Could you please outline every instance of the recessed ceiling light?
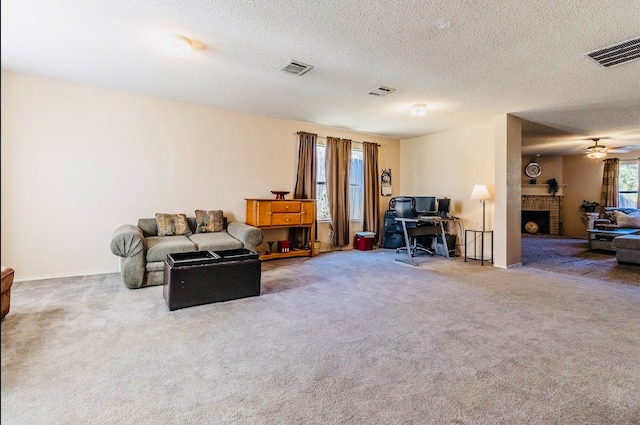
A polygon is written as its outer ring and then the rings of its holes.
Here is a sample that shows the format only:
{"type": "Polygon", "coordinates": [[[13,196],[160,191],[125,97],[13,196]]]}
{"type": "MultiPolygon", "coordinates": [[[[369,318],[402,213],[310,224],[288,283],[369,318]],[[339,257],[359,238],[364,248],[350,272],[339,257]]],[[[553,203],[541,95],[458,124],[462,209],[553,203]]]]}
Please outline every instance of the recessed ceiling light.
{"type": "Polygon", "coordinates": [[[189,53],[192,49],[191,40],[183,36],[175,34],[169,37],[167,41],[166,46],[168,53],[174,56],[178,57],[183,56],[189,53]]]}
{"type": "Polygon", "coordinates": [[[425,104],[415,104],[410,107],[409,111],[411,115],[416,116],[422,116],[426,114],[427,110],[427,105],[425,104]]]}

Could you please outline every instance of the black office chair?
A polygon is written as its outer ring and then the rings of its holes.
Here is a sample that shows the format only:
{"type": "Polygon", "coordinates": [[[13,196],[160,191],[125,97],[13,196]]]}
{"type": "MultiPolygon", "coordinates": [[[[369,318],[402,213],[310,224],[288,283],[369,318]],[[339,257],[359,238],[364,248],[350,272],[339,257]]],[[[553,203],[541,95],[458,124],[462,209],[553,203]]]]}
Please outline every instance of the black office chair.
{"type": "MultiPolygon", "coordinates": [[[[437,228],[431,223],[409,222],[405,222],[408,236],[410,240],[411,252],[412,257],[418,251],[424,252],[432,256],[435,254],[433,250],[421,244],[418,243],[418,238],[427,237],[426,239],[431,242],[433,236],[437,234],[437,228]]],[[[412,197],[395,197],[395,206],[396,218],[417,218],[418,215],[415,209],[415,199],[412,197]]],[[[402,222],[396,221],[396,232],[401,234],[404,239],[404,231],[402,222]]],[[[407,251],[407,246],[396,248],[396,252],[407,251]]]]}

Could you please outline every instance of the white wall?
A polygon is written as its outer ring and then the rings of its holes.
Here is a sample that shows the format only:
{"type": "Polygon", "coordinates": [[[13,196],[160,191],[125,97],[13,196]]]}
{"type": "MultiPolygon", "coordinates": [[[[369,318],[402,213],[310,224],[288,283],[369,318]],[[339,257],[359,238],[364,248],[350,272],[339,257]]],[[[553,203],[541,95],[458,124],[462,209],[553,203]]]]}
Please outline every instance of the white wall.
{"type": "MultiPolygon", "coordinates": [[[[537,157],[536,161],[541,167],[542,171],[540,176],[536,178],[536,184],[540,185],[547,186],[547,181],[553,178],[555,178],[559,184],[564,184],[563,173],[563,161],[562,157],[537,157]]],[[[524,171],[526,165],[530,163],[531,157],[521,156],[521,183],[526,185],[530,184],[531,178],[526,175],[524,171]]]]}
{"type": "MultiPolygon", "coordinates": [[[[116,271],[117,259],[108,249],[112,233],[122,223],[136,224],[139,217],[153,217],[156,212],[185,213],[192,216],[195,209],[223,209],[230,220],[245,221],[245,198],[272,198],[270,190],[294,190],[298,145],[297,130],[381,144],[379,168],[399,169],[399,141],[299,122],[279,120],[73,84],[2,71],[1,114],[2,149],[1,162],[2,183],[1,264],[15,268],[17,279],[40,278],[116,271]]],[[[386,209],[387,198],[381,198],[381,210],[386,209]]]]}
{"type": "MultiPolygon", "coordinates": [[[[495,165],[494,150],[494,121],[489,122],[462,129],[409,139],[401,140],[401,186],[398,194],[406,195],[447,197],[451,198],[451,213],[460,218],[464,228],[480,230],[482,226],[482,203],[470,199],[473,186],[478,183],[485,183],[493,195],[494,191],[494,169],[495,165]]],[[[486,204],[486,230],[494,229],[494,204],[490,199],[486,204]]]]}

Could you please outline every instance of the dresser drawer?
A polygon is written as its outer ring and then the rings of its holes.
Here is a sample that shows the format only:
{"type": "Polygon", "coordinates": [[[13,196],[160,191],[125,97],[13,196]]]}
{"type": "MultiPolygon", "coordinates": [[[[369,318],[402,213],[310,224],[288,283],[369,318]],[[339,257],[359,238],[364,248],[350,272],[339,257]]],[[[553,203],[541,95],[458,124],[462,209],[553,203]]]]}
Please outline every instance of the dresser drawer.
{"type": "Polygon", "coordinates": [[[301,217],[299,213],[273,213],[271,217],[271,225],[276,226],[282,225],[284,226],[301,225],[301,217]]]}
{"type": "Polygon", "coordinates": [[[297,213],[301,212],[301,203],[298,201],[290,201],[292,202],[284,201],[279,201],[277,202],[272,202],[271,207],[272,213],[297,213]]]}

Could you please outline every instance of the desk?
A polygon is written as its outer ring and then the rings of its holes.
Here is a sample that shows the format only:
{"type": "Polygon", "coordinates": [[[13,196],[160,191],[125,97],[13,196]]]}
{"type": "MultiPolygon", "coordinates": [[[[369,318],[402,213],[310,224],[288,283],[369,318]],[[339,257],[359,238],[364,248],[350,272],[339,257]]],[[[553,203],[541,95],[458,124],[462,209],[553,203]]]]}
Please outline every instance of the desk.
{"type": "Polygon", "coordinates": [[[491,264],[493,264],[493,231],[475,230],[465,230],[465,247],[464,251],[465,263],[469,259],[477,260],[480,259],[481,261],[481,265],[484,265],[484,255],[485,245],[484,241],[486,233],[490,235],[491,244],[490,248],[491,258],[491,264]],[[473,238],[474,250],[473,257],[467,256],[467,248],[469,240],[468,234],[473,234],[473,238]],[[481,249],[480,258],[478,258],[477,253],[477,245],[476,241],[478,237],[480,234],[481,242],[481,249]]]}
{"type": "Polygon", "coordinates": [[[395,259],[398,261],[406,262],[412,265],[417,265],[413,260],[413,256],[411,250],[411,245],[406,223],[415,223],[422,222],[439,224],[440,231],[434,230],[433,235],[441,234],[445,252],[445,257],[449,258],[449,250],[446,239],[446,233],[444,225],[445,222],[454,221],[454,218],[435,216],[419,216],[415,218],[401,218],[397,217],[395,218],[396,222],[400,222],[402,225],[406,249],[409,257],[409,262],[398,258],[395,259]]]}

